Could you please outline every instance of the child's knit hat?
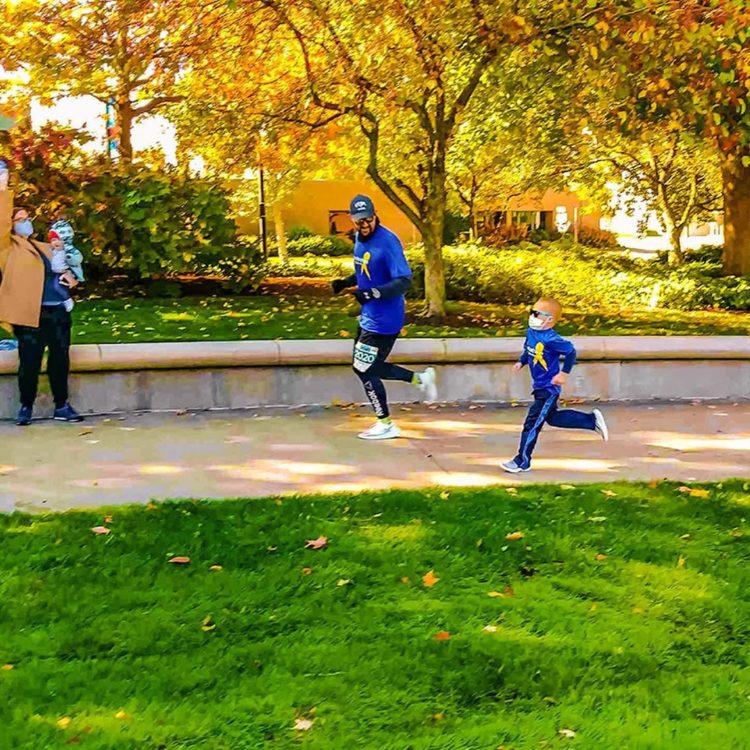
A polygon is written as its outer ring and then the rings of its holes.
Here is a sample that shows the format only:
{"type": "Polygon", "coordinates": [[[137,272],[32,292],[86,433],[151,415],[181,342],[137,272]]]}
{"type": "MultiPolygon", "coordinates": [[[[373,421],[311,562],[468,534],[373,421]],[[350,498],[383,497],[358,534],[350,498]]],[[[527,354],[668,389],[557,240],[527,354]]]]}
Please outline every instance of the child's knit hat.
{"type": "Polygon", "coordinates": [[[51,242],[55,240],[61,240],[61,238],[57,231],[51,229],[48,233],[48,241],[51,242]]]}

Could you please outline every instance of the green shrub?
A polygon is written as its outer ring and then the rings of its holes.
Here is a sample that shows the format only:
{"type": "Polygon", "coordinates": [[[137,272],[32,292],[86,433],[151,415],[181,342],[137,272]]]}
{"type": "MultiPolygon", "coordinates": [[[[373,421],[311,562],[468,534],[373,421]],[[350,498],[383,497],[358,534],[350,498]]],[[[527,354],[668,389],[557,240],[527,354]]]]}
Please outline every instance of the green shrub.
{"type": "Polygon", "coordinates": [[[348,258],[340,257],[317,257],[309,255],[303,258],[290,257],[287,262],[283,263],[277,258],[269,258],[267,273],[271,276],[283,278],[300,277],[323,278],[335,278],[350,275],[354,270],[352,261],[348,258]]]}
{"type": "Polygon", "coordinates": [[[287,244],[287,251],[290,256],[300,257],[305,255],[324,256],[348,256],[353,254],[353,247],[352,243],[338,236],[327,236],[311,235],[297,238],[293,240],[289,240],[287,244]]]}
{"type": "Polygon", "coordinates": [[[295,240],[306,237],[310,237],[315,234],[308,228],[304,226],[296,226],[288,230],[286,234],[288,240],[295,240]]]}
{"type": "MultiPolygon", "coordinates": [[[[658,262],[632,258],[624,254],[587,248],[563,239],[541,248],[527,243],[505,248],[490,248],[476,242],[444,249],[444,260],[448,299],[515,304],[528,304],[541,294],[557,297],[564,305],[590,307],[660,307],[684,310],[692,310],[716,307],[731,310],[750,310],[750,277],[713,278],[697,263],[673,270],[658,262]]],[[[414,283],[410,295],[416,296],[424,293],[424,266],[421,248],[416,247],[407,252],[414,275],[414,283]]]]}

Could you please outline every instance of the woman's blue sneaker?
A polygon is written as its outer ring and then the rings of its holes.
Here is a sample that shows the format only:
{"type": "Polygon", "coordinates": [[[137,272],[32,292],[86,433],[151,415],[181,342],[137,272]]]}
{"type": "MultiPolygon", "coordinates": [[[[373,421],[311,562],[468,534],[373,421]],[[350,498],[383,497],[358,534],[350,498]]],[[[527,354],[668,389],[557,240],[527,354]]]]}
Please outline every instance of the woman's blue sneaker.
{"type": "Polygon", "coordinates": [[[76,422],[80,422],[84,420],[84,417],[77,413],[68,402],[64,406],[54,411],[54,419],[59,421],[76,422]]]}
{"type": "Polygon", "coordinates": [[[31,424],[32,418],[32,408],[25,406],[21,406],[17,415],[16,424],[19,426],[27,426],[31,424]]]}

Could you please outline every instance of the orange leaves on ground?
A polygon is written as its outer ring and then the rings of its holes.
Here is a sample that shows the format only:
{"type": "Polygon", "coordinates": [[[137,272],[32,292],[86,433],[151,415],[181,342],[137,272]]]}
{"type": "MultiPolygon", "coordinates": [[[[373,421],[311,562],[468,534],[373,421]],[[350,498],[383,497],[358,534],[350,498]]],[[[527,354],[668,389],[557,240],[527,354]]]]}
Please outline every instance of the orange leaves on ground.
{"type": "Polygon", "coordinates": [[[11,671],[16,667],[12,664],[5,664],[0,667],[0,670],[5,671],[11,671]]]}
{"type": "Polygon", "coordinates": [[[484,632],[489,633],[494,633],[498,631],[498,627],[494,625],[487,625],[482,628],[483,633],[484,632]]]}
{"type": "Polygon", "coordinates": [[[505,537],[507,541],[517,541],[521,540],[525,537],[522,531],[518,531],[508,533],[505,537]]]}
{"type": "Polygon", "coordinates": [[[434,640],[439,641],[445,641],[451,639],[451,633],[448,631],[440,631],[434,636],[434,640]]]}
{"type": "Polygon", "coordinates": [[[601,493],[607,497],[613,497],[618,496],[616,495],[618,494],[613,491],[608,489],[603,489],[605,490],[601,490],[601,493]]]}
{"type": "Polygon", "coordinates": [[[599,553],[595,555],[595,559],[598,561],[602,561],[607,559],[607,555],[600,553],[599,553]]]}
{"type": "Polygon", "coordinates": [[[70,725],[71,721],[70,717],[65,716],[65,717],[60,718],[57,722],[57,726],[61,729],[65,729],[70,725]]]}
{"type": "Polygon", "coordinates": [[[168,560],[168,563],[182,565],[191,563],[191,558],[186,556],[174,556],[168,560]]]}
{"type": "Polygon", "coordinates": [[[311,575],[313,571],[313,569],[309,567],[303,567],[302,570],[302,574],[305,575],[311,575]]]}
{"type": "Polygon", "coordinates": [[[510,585],[507,585],[502,592],[494,591],[489,592],[488,596],[492,598],[509,598],[514,596],[514,591],[510,585]]]}
{"type": "Polygon", "coordinates": [[[209,569],[211,571],[219,571],[223,570],[223,567],[221,565],[215,564],[217,565],[211,565],[209,569]]]}
{"type": "Polygon", "coordinates": [[[96,526],[91,528],[91,530],[94,534],[101,535],[106,535],[111,533],[111,529],[104,526],[96,526]]]}
{"type": "Polygon", "coordinates": [[[121,710],[114,714],[116,719],[121,720],[126,720],[130,718],[128,714],[125,711],[121,710]]]}
{"type": "Polygon", "coordinates": [[[328,538],[324,536],[321,536],[316,539],[312,540],[308,540],[305,545],[305,549],[311,549],[316,550],[324,548],[328,545],[328,538]]]}
{"type": "Polygon", "coordinates": [[[678,488],[678,491],[684,494],[689,494],[690,497],[701,498],[705,498],[709,497],[710,493],[708,490],[700,488],[693,488],[686,486],[682,486],[678,488]]]}
{"type": "Polygon", "coordinates": [[[434,574],[434,570],[430,570],[421,578],[425,587],[431,587],[435,585],[440,579],[434,574]]]}

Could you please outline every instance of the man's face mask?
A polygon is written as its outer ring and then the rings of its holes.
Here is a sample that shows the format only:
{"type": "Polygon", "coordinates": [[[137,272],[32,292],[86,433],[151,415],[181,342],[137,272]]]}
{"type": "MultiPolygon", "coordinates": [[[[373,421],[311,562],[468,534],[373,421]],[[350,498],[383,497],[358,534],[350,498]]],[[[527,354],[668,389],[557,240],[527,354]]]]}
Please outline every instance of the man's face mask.
{"type": "Polygon", "coordinates": [[[33,223],[29,218],[17,220],[14,224],[14,233],[22,237],[30,237],[33,233],[33,223]]]}
{"type": "Polygon", "coordinates": [[[552,313],[547,312],[534,309],[530,310],[528,326],[534,330],[540,330],[544,329],[553,317],[552,313]]]}

